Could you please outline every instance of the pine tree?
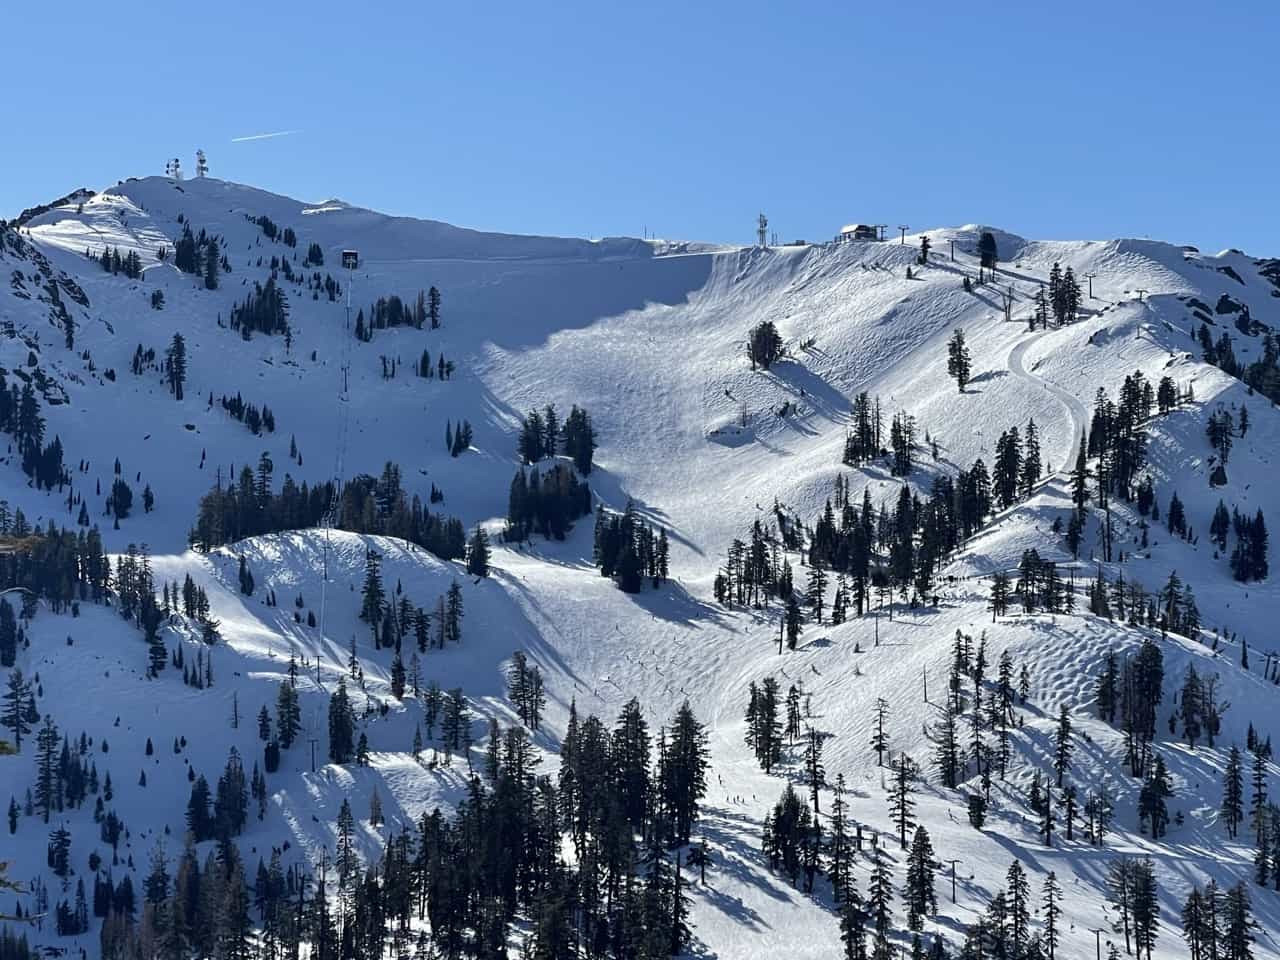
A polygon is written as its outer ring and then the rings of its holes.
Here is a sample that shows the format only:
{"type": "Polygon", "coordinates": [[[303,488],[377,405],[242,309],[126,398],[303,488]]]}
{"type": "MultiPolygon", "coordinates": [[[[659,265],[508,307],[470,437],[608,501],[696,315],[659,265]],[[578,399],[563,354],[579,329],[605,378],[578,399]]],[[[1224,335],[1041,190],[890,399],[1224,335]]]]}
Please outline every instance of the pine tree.
{"type": "Polygon", "coordinates": [[[347,691],[345,679],[340,677],[337,689],[330,697],[328,711],[329,755],[330,761],[336,764],[347,764],[353,759],[355,749],[354,736],[354,713],[347,691]]]}
{"type": "MultiPolygon", "coordinates": [[[[1247,887],[1243,881],[1239,881],[1228,891],[1223,899],[1224,925],[1221,936],[1221,945],[1225,960],[1252,960],[1252,945],[1255,939],[1251,932],[1258,926],[1252,918],[1250,898],[1247,887]]],[[[1209,946],[1210,953],[1214,955],[1213,948],[1209,946]]]]}
{"type": "Polygon", "coordinates": [[[276,726],[280,746],[287,749],[294,743],[301,725],[301,716],[298,695],[293,682],[285,682],[280,684],[277,695],[276,726]]]}
{"type": "Polygon", "coordinates": [[[937,904],[934,884],[935,856],[927,830],[921,825],[916,828],[907,860],[906,881],[904,891],[904,900],[907,906],[907,928],[917,932],[923,929],[923,921],[926,916],[937,912],[937,904]]]}
{"type": "Polygon", "coordinates": [[[876,713],[873,728],[872,738],[870,744],[872,749],[877,753],[877,766],[883,766],[884,753],[888,750],[889,741],[886,726],[886,722],[889,711],[889,702],[883,698],[877,698],[876,705],[876,713]]]}
{"type": "Polygon", "coordinates": [[[947,371],[949,376],[956,380],[960,394],[964,392],[970,378],[971,368],[971,357],[965,341],[964,331],[957,327],[948,343],[948,358],[947,371]]]}
{"type": "Polygon", "coordinates": [[[1056,949],[1060,939],[1059,920],[1061,913],[1061,889],[1056,879],[1056,874],[1051,870],[1046,877],[1043,886],[1042,913],[1044,925],[1043,943],[1049,960],[1055,960],[1056,949]]]}
{"type": "Polygon", "coordinates": [[[1007,930],[1010,952],[1013,957],[1024,957],[1030,938],[1030,886],[1020,862],[1015,859],[1007,871],[1005,896],[1007,911],[1007,930]]]}
{"type": "Polygon", "coordinates": [[[381,554],[371,549],[366,549],[366,570],[362,593],[362,600],[360,619],[375,626],[381,622],[385,595],[380,569],[381,554]]]}
{"type": "Polygon", "coordinates": [[[873,956],[887,960],[889,947],[888,936],[891,930],[892,918],[891,908],[893,893],[892,874],[881,844],[876,844],[872,849],[872,865],[868,888],[868,905],[875,932],[875,943],[873,956]]]}
{"type": "Polygon", "coordinates": [[[850,883],[843,895],[843,902],[840,912],[840,920],[841,940],[844,945],[844,960],[867,960],[866,939],[868,912],[864,907],[855,887],[850,883]]]}
{"type": "Polygon", "coordinates": [[[487,536],[483,528],[477,525],[469,542],[467,550],[467,571],[470,575],[483,578],[488,576],[490,554],[487,536]]]}
{"type": "Polygon", "coordinates": [[[891,762],[892,778],[890,782],[888,797],[891,818],[898,830],[901,849],[907,849],[907,834],[914,825],[915,788],[914,784],[918,771],[916,764],[905,752],[900,752],[895,760],[891,762]]]}
{"type": "Polygon", "coordinates": [[[1243,819],[1243,775],[1241,757],[1238,747],[1232,745],[1223,775],[1223,788],[1221,810],[1230,837],[1235,840],[1239,826],[1243,819]]]}
{"type": "Polygon", "coordinates": [[[992,623],[996,622],[996,618],[1007,613],[1011,595],[1011,582],[1007,573],[1003,571],[996,571],[992,576],[989,606],[992,613],[992,623]]]}
{"type": "Polygon", "coordinates": [[[31,719],[34,713],[33,698],[31,688],[20,669],[14,668],[10,673],[6,681],[6,690],[0,701],[0,724],[13,735],[13,748],[20,753],[22,744],[22,737],[31,731],[31,719]]]}
{"type": "Polygon", "coordinates": [[[1267,786],[1268,782],[1265,757],[1260,749],[1255,749],[1253,756],[1252,788],[1250,812],[1251,823],[1255,833],[1255,842],[1256,846],[1262,846],[1266,827],[1267,786]]]}
{"type": "Polygon", "coordinates": [[[1072,745],[1071,739],[1072,727],[1070,718],[1066,705],[1061,704],[1055,738],[1054,768],[1059,789],[1063,786],[1064,777],[1070,768],[1072,745]]]}
{"type": "Polygon", "coordinates": [[[60,740],[58,730],[51,717],[46,714],[43,724],[36,735],[36,763],[37,773],[35,787],[35,805],[43,820],[47,824],[52,812],[61,808],[62,801],[59,780],[59,748],[60,740]]]}
{"type": "Polygon", "coordinates": [[[787,647],[792,650],[796,649],[799,638],[803,630],[801,610],[794,593],[787,596],[785,612],[785,623],[787,647]]]}
{"type": "Polygon", "coordinates": [[[825,769],[822,763],[823,737],[813,726],[807,726],[805,736],[805,748],[803,762],[806,778],[811,791],[815,815],[820,812],[819,805],[820,790],[825,784],[825,769]]]}

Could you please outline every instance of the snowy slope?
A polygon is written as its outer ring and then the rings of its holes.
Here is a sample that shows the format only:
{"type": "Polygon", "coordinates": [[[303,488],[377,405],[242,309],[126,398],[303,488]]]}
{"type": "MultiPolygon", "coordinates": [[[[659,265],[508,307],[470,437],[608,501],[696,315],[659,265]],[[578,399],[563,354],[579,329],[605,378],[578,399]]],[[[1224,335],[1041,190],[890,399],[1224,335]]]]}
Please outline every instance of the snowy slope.
{"type": "MultiPolygon", "coordinates": [[[[381,215],[337,202],[304,203],[223,181],[142,178],[35,216],[0,251],[0,367],[43,374],[47,434],[61,437],[76,485],[112,552],[148,543],[158,579],[204,583],[226,642],[214,650],[214,687],[192,690],[171,670],[149,681],[141,635],[109,609],[86,605],[79,618],[39,611],[17,665],[42,681],[42,704],[68,733],[107,737],[117,805],[133,832],[123,849],[143,871],[156,833],[178,849],[189,764],[213,780],[231,747],[258,758],[255,712],[273,701],[292,652],[311,665],[302,687],[304,721],[320,740],[317,772],[305,746],[287,752],[263,819],[241,841],[249,860],[286,842],[299,858],[331,850],[337,805],[349,795],[360,818],[377,789],[392,828],[462,794],[466,761],[428,767],[409,756],[420,705],[389,697],[389,652],[373,650],[357,617],[366,545],[385,554],[385,579],[425,607],[458,579],[467,605],[463,645],[423,656],[422,676],[470,697],[478,742],[490,715],[513,723],[502,675],[511,652],[525,649],[547,676],[549,715],[538,741],[550,770],[571,702],[610,721],[636,695],[656,728],[687,697],[711,733],[712,781],[701,828],[716,858],[707,887],[693,888],[695,937],[702,952],[719,957],[836,956],[839,934],[826,894],[806,896],[769,871],[759,851],[761,823],[786,779],[762,774],[742,738],[748,683],[768,675],[803,686],[827,743],[827,778],[843,773],[852,791],[852,815],[875,830],[891,832],[881,773],[868,743],[875,698],[891,701],[891,743],[926,764],[955,632],[987,633],[991,661],[1004,649],[1030,665],[1031,693],[1011,775],[983,832],[968,826],[960,793],[927,785],[918,803],[940,857],[960,859],[959,895],[925,929],[953,938],[986,907],[1014,857],[1037,879],[1052,869],[1068,892],[1064,956],[1091,956],[1107,862],[1121,851],[1152,855],[1162,887],[1163,955],[1183,956],[1175,916],[1191,884],[1250,876],[1248,841],[1228,842],[1217,815],[1223,748],[1253,728],[1272,734],[1274,685],[1239,664],[1238,644],[1166,640],[1166,690],[1187,664],[1221,676],[1230,709],[1216,751],[1161,740],[1185,821],[1160,845],[1139,834],[1120,736],[1091,713],[1093,678],[1106,651],[1133,649],[1145,632],[1089,616],[1013,615],[992,625],[981,575],[1015,565],[1024,548],[1066,560],[1066,547],[1049,526],[1070,508],[1065,476],[1100,385],[1113,395],[1132,370],[1194,384],[1196,401],[1151,426],[1150,463],[1163,509],[1176,487],[1195,529],[1205,531],[1218,498],[1274,516],[1279,499],[1268,479],[1280,424],[1269,404],[1200,359],[1189,298],[1211,306],[1227,293],[1265,324],[1280,325],[1280,302],[1255,260],[1231,251],[1214,258],[1152,241],[1035,242],[997,231],[1003,262],[998,285],[966,292],[980,227],[931,230],[932,264],[914,266],[919,240],[759,250],[509,236],[381,215]],[[887,415],[908,410],[940,448],[911,479],[925,493],[931,476],[991,459],[1000,432],[1035,418],[1052,476],[1034,498],[1001,516],[954,557],[940,607],[808,629],[800,650],[777,656],[777,615],[718,607],[710,588],[727,546],[777,501],[812,523],[840,474],[891,505],[900,483],[878,464],[857,471],[839,463],[852,401],[860,390],[880,395],[887,415]],[[294,596],[318,611],[325,537],[318,530],[258,538],[204,557],[186,548],[198,501],[212,483],[269,453],[277,473],[312,482],[400,465],[411,492],[444,491],[443,511],[497,530],[505,512],[519,416],[548,402],[589,408],[600,437],[592,493],[614,509],[632,501],[671,532],[674,584],[630,597],[593,569],[589,518],[564,542],[495,548],[493,577],[474,584],[454,565],[394,541],[332,534],[325,632],[294,623],[294,596]],[[222,325],[274,255],[295,255],[247,219],[264,215],[324,250],[326,271],[345,286],[339,251],[359,248],[352,309],[436,285],[444,298],[441,330],[380,329],[370,343],[351,343],[344,304],[289,287],[293,346],[264,335],[245,341],[222,325]],[[1109,846],[1042,845],[1022,797],[1034,770],[1050,771],[1052,730],[1065,703],[1081,735],[1075,778],[1121,797],[1109,846]],[[390,708],[364,722],[374,756],[370,769],[323,766],[323,703],[346,669],[354,637],[370,698],[390,708]],[[1066,329],[1026,333],[1031,298],[1055,261],[1095,278],[1085,320],[1066,329]],[[221,238],[232,268],[215,291],[155,257],[181,235],[179,216],[221,238]],[[1248,402],[1254,426],[1232,453],[1229,487],[1209,490],[1205,411],[1248,402]],[[157,371],[128,372],[136,345],[162,353],[175,331],[188,340],[187,399],[175,402],[157,371]],[[117,457],[136,494],[149,483],[157,506],[111,527],[103,502],[117,457]],[[747,329],[767,318],[775,321],[794,359],[753,373],[744,354],[747,329]],[[233,393],[275,412],[276,433],[255,437],[216,403],[233,393]],[[946,373],[946,340],[962,326],[974,353],[974,381],[962,396],[946,373]],[[83,256],[106,245],[140,253],[143,279],[109,275],[83,256]],[[457,361],[452,381],[417,379],[409,370],[423,348],[457,361]],[[467,418],[475,428],[473,449],[454,459],[444,447],[445,424],[467,418]],[[47,289],[51,281],[77,324],[75,350],[67,350],[47,289]],[[236,556],[245,555],[258,583],[253,598],[237,591],[236,556]],[[351,361],[350,400],[339,400],[343,357],[351,361]],[[382,378],[382,356],[402,362],[396,379],[382,378]],[[1005,322],[1000,290],[1012,294],[1014,322],[1005,322]],[[304,463],[288,458],[292,436],[304,463]]],[[[1195,585],[1206,627],[1223,626],[1263,651],[1278,604],[1273,581],[1240,586],[1208,545],[1171,540],[1156,526],[1151,549],[1123,567],[1155,590],[1174,567],[1195,585]]],[[[0,466],[0,496],[34,521],[75,525],[67,493],[35,491],[10,454],[0,466]]],[[[44,874],[45,827],[28,817],[0,846],[20,880],[44,874]]],[[[1280,908],[1258,891],[1259,954],[1280,956],[1280,908]]],[[[33,774],[29,754],[0,760],[0,780],[20,800],[33,774]]],[[[66,817],[81,865],[98,834],[87,809],[66,817]]],[[[378,832],[362,823],[366,857],[378,850],[378,832]]],[[[1238,336],[1238,357],[1258,348],[1238,336]]]]}

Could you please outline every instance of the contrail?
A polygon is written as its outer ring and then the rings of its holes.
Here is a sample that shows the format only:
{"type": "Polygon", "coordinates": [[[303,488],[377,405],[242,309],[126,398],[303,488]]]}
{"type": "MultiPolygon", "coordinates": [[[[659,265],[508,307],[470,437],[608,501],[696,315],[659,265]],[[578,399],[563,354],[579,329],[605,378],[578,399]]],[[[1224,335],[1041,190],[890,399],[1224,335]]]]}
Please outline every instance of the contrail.
{"type": "Polygon", "coordinates": [[[303,132],[299,130],[287,130],[232,138],[230,142],[242,142],[259,140],[287,136],[303,132]]]}

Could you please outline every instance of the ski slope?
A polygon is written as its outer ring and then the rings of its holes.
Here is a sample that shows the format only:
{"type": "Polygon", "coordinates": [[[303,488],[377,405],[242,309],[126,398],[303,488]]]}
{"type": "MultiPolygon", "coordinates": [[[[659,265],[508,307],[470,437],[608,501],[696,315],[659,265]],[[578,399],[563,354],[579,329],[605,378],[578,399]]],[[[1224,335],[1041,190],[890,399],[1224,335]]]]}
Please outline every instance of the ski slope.
{"type": "MultiPolygon", "coordinates": [[[[1152,241],[1035,242],[996,230],[1002,262],[996,286],[961,287],[977,270],[978,226],[930,230],[931,263],[915,264],[921,233],[896,242],[757,249],[615,238],[597,241],[492,234],[375,213],[334,201],[309,204],[220,180],[131,179],[21,225],[22,250],[1,246],[0,367],[43,371],[47,435],[61,437],[75,482],[112,552],[147,543],[158,581],[192,577],[206,588],[226,642],[213,650],[214,686],[195,691],[172,669],[146,680],[146,644],[113,610],[86,604],[77,618],[39,610],[17,665],[42,683],[41,704],[72,737],[86,729],[116,785],[116,805],[132,832],[120,851],[142,872],[157,837],[179,850],[190,767],[215,780],[230,748],[259,758],[255,713],[274,699],[292,653],[303,663],[304,739],[318,738],[316,770],[306,743],[286,752],[263,818],[241,838],[248,864],[284,843],[301,862],[332,850],[335,811],[346,796],[362,824],[362,855],[373,858],[390,830],[463,795],[468,760],[419,764],[409,753],[421,706],[390,697],[388,651],[374,649],[358,616],[366,547],[384,554],[384,581],[428,609],[456,579],[467,609],[462,645],[422,656],[422,682],[464,688],[472,707],[478,761],[488,718],[515,723],[503,676],[513,651],[524,650],[545,672],[549,706],[537,743],[551,772],[571,703],[610,722],[636,696],[655,729],[687,698],[710,733],[713,773],[700,827],[715,863],[692,893],[698,953],[722,958],[835,957],[840,941],[826,886],[807,896],[769,871],[760,851],[761,821],[799,765],[799,746],[776,775],[763,775],[743,740],[748,684],[770,675],[809,694],[812,722],[827,735],[826,776],[845,775],[854,818],[883,835],[899,888],[904,872],[870,738],[875,698],[890,700],[890,743],[927,767],[917,806],[940,857],[959,860],[956,904],[939,880],[940,913],[925,928],[954,942],[990,901],[1014,858],[1027,867],[1034,888],[1053,870],[1066,892],[1062,956],[1092,957],[1107,864],[1120,852],[1153,857],[1162,891],[1161,955],[1185,956],[1175,917],[1190,886],[1213,876],[1223,888],[1253,871],[1248,840],[1228,841],[1217,814],[1223,751],[1252,725],[1263,737],[1280,732],[1270,706],[1278,691],[1259,671],[1278,602],[1273,581],[1238,585],[1203,535],[1194,546],[1153,525],[1150,550],[1138,551],[1136,514],[1122,514],[1125,575],[1157,590],[1172,568],[1194,583],[1205,627],[1233,632],[1256,652],[1252,669],[1241,669],[1238,640],[1217,647],[1174,635],[1164,642],[1166,699],[1187,664],[1220,676],[1230,708],[1216,750],[1160,739],[1183,819],[1160,844],[1139,833],[1121,735],[1092,714],[1093,680],[1108,650],[1133,650],[1145,632],[1086,614],[989,616],[984,574],[1015,566],[1024,549],[1070,560],[1052,524],[1071,510],[1067,477],[1098,386],[1112,394],[1133,370],[1193,384],[1196,402],[1152,424],[1149,461],[1162,512],[1176,487],[1196,531],[1205,531],[1217,499],[1277,516],[1271,464],[1280,425],[1268,402],[1200,359],[1189,297],[1212,306],[1225,294],[1249,304],[1255,320],[1277,324],[1276,290],[1243,253],[1210,256],[1152,241]],[[779,504],[812,523],[841,475],[891,506],[901,483],[879,464],[856,470],[840,463],[852,401],[861,390],[880,395],[887,418],[904,409],[939,446],[910,480],[924,494],[933,476],[992,459],[1000,432],[1035,419],[1050,474],[1033,498],[1000,515],[952,559],[939,606],[806,628],[799,651],[777,654],[777,611],[727,610],[714,602],[711,585],[729,544],[779,504]],[[591,490],[609,508],[633,504],[671,534],[673,582],[629,597],[594,569],[589,517],[565,541],[494,547],[494,574],[484,582],[399,541],[313,530],[261,537],[201,556],[186,546],[199,499],[213,483],[270,454],[278,482],[373,474],[395,460],[411,493],[441,488],[445,513],[500,531],[521,415],[547,403],[588,408],[600,438],[591,490]],[[968,826],[962,793],[937,786],[926,727],[936,722],[956,631],[986,635],[991,663],[1005,650],[1030,667],[1031,689],[1011,772],[983,831],[968,826]],[[444,298],[441,330],[380,329],[369,343],[352,342],[345,306],[287,284],[293,338],[241,337],[223,326],[234,304],[269,273],[257,258],[294,254],[247,219],[265,215],[323,249],[326,271],[346,287],[340,251],[355,247],[363,259],[350,281],[353,314],[379,297],[438,286],[444,298]],[[1053,728],[1065,703],[1079,733],[1074,779],[1120,797],[1109,845],[1042,844],[1023,796],[1035,771],[1051,777],[1053,728]],[[373,752],[369,769],[324,764],[324,703],[347,668],[353,637],[373,714],[362,722],[373,752]],[[1028,334],[1031,299],[1055,262],[1094,276],[1081,323],[1028,334]],[[156,257],[182,233],[179,217],[220,237],[232,268],[215,291],[156,257]],[[1228,487],[1210,490],[1206,411],[1248,403],[1253,426],[1232,452],[1228,487]],[[187,398],[175,402],[157,371],[128,372],[136,345],[162,353],[175,331],[188,342],[187,398]],[[117,457],[136,495],[149,483],[157,503],[112,527],[103,503],[117,457]],[[766,372],[749,368],[746,331],[766,318],[775,321],[791,356],[766,372]],[[65,301],[78,326],[74,351],[50,318],[49,285],[73,279],[88,305],[65,301]],[[276,432],[255,437],[216,402],[236,393],[275,412],[276,432]],[[83,256],[105,245],[140,254],[141,280],[109,275],[83,256]],[[963,327],[975,362],[964,394],[946,374],[947,339],[963,327]],[[424,348],[457,362],[452,380],[417,379],[410,368],[424,348]],[[473,424],[473,447],[455,459],[444,446],[446,422],[473,424]],[[294,622],[293,610],[317,611],[327,561],[325,631],[294,622]],[[242,554],[257,580],[253,597],[240,595],[235,574],[242,554]],[[363,820],[376,790],[388,821],[380,832],[363,820]],[[343,357],[351,358],[349,399],[340,399],[343,357]],[[382,377],[383,356],[402,364],[395,379],[382,377]]],[[[0,496],[38,525],[76,523],[67,494],[33,489],[10,451],[0,464],[0,496]]],[[[18,880],[45,875],[46,827],[28,816],[0,845],[18,880]]],[[[1255,891],[1259,956],[1280,956],[1280,911],[1272,894],[1255,891]]],[[[66,815],[79,873],[99,831],[87,809],[66,815]]],[[[0,782],[20,800],[33,775],[30,753],[0,759],[0,782]]],[[[58,939],[46,923],[38,942],[97,951],[97,934],[58,939]]],[[[1076,578],[1093,576],[1096,529],[1091,526],[1076,578]]],[[[194,654],[199,639],[175,629],[170,641],[194,654]]],[[[1237,357],[1257,348],[1237,335],[1237,357]]],[[[854,873],[865,889],[866,853],[854,873]]]]}

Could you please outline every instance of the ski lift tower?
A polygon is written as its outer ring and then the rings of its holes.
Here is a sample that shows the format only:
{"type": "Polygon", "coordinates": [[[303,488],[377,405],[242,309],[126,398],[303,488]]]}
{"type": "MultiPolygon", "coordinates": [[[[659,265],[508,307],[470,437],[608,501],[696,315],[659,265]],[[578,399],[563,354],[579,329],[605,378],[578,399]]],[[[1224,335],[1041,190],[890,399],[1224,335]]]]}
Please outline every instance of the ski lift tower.
{"type": "Polygon", "coordinates": [[[767,239],[768,219],[762,212],[758,217],[757,235],[758,237],[758,246],[763,247],[768,247],[767,239]]]}
{"type": "Polygon", "coordinates": [[[205,153],[202,149],[197,149],[196,154],[196,174],[197,178],[203,178],[207,176],[208,172],[208,165],[205,153]]]}
{"type": "MultiPolygon", "coordinates": [[[[350,249],[343,249],[341,259],[342,265],[348,272],[348,279],[346,303],[346,330],[351,331],[351,294],[354,270],[359,267],[359,256],[358,251],[350,249]]],[[[342,372],[343,376],[343,396],[346,397],[348,393],[348,378],[349,366],[344,364],[342,372]]]]}

